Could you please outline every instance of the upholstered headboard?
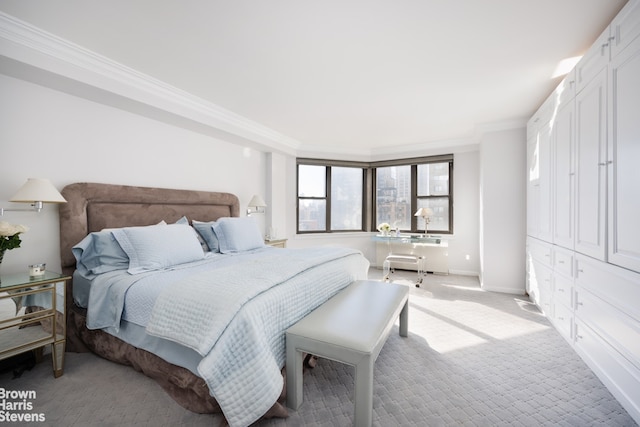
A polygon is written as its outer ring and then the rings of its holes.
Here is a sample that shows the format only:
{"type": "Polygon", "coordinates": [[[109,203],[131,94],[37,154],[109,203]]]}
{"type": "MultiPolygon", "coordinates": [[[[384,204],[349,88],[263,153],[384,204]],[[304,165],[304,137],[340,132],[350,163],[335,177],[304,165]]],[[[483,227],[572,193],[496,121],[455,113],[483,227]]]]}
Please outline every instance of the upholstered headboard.
{"type": "Polygon", "coordinates": [[[60,205],[60,235],[61,265],[63,273],[72,274],[75,267],[75,259],[71,251],[72,247],[83,239],[88,233],[108,228],[131,226],[153,225],[163,220],[170,224],[185,215],[189,220],[212,221],[222,217],[238,217],[240,211],[238,198],[231,193],[198,191],[117,185],[93,183],[75,183],[66,186],[61,192],[68,203],[60,205]]]}

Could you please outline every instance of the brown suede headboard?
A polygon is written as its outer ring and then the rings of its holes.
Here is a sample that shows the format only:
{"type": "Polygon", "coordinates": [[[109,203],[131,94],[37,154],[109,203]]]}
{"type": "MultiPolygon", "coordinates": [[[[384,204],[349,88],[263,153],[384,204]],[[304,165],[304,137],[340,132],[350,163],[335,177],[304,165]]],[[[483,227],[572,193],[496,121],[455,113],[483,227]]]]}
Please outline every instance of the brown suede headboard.
{"type": "Polygon", "coordinates": [[[88,233],[108,228],[115,228],[156,224],[163,220],[170,224],[185,215],[189,220],[214,221],[221,217],[238,217],[240,212],[239,199],[232,193],[197,191],[92,183],[75,183],[66,186],[61,192],[68,203],[60,205],[60,235],[61,265],[63,273],[72,274],[75,268],[75,259],[71,251],[72,247],[82,240],[88,233]]]}

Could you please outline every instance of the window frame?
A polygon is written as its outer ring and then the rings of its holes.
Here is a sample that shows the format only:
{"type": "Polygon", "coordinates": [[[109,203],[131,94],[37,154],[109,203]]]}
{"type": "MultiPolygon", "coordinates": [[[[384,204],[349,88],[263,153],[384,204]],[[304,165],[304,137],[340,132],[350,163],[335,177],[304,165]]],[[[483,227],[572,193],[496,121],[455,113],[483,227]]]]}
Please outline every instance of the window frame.
{"type": "MultiPolygon", "coordinates": [[[[431,233],[452,235],[454,231],[454,197],[453,190],[454,154],[440,155],[408,158],[371,162],[364,162],[303,158],[296,158],[296,234],[321,234],[365,231],[369,232],[376,231],[377,223],[376,187],[377,179],[377,169],[382,167],[397,166],[411,166],[411,211],[416,212],[419,199],[448,198],[448,222],[449,226],[448,230],[430,230],[431,233]],[[362,203],[362,228],[347,230],[331,230],[331,167],[346,167],[359,168],[363,170],[362,203]],[[433,164],[435,163],[448,163],[448,195],[440,195],[418,196],[417,192],[418,164],[433,164]],[[299,197],[299,169],[300,165],[325,166],[325,197],[299,197]],[[326,230],[300,230],[300,201],[306,199],[326,200],[326,230]]],[[[400,231],[412,233],[419,233],[425,231],[420,229],[419,218],[411,215],[411,229],[400,231]]]]}
{"type": "Polygon", "coordinates": [[[368,229],[367,212],[367,177],[368,173],[364,163],[329,160],[309,159],[302,159],[298,158],[296,164],[296,234],[319,234],[334,233],[363,232],[368,229]],[[362,204],[361,208],[362,214],[362,220],[359,228],[335,230],[331,229],[332,221],[332,203],[331,198],[332,190],[331,186],[332,182],[332,167],[353,168],[362,170],[362,204]],[[312,166],[321,166],[325,167],[325,193],[324,197],[301,197],[299,194],[299,183],[299,165],[312,166]],[[300,230],[300,200],[325,200],[325,230],[300,230]]]}

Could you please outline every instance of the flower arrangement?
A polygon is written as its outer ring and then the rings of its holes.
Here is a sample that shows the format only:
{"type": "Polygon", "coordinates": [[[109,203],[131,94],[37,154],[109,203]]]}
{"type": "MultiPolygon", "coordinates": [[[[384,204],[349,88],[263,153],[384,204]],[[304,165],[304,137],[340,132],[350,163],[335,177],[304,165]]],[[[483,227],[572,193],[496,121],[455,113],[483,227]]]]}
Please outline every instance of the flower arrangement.
{"type": "Polygon", "coordinates": [[[386,234],[390,232],[391,228],[390,224],[385,222],[384,222],[380,224],[379,224],[377,228],[381,233],[386,234]]]}
{"type": "Polygon", "coordinates": [[[4,254],[4,251],[14,249],[20,247],[21,240],[19,235],[24,232],[28,231],[28,228],[22,225],[13,225],[3,221],[0,221],[0,254],[4,254]]]}

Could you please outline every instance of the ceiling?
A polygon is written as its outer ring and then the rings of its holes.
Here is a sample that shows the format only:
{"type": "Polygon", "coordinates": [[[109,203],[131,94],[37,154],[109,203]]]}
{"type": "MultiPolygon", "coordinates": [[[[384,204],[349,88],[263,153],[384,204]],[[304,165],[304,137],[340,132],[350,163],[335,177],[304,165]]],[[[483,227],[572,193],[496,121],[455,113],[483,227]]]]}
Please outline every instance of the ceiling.
{"type": "Polygon", "coordinates": [[[560,60],[583,54],[627,0],[323,0],[222,1],[218,0],[0,0],[0,10],[42,29],[197,96],[269,128],[297,142],[302,152],[375,154],[385,150],[474,141],[480,129],[522,126],[562,78],[551,78],[560,60]]]}

